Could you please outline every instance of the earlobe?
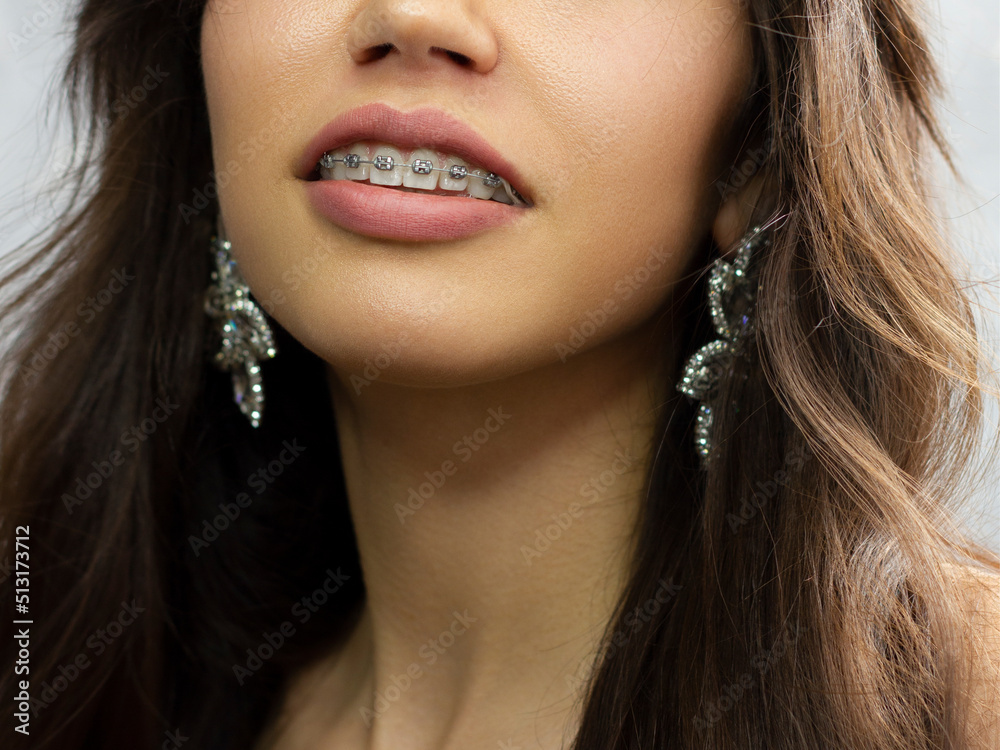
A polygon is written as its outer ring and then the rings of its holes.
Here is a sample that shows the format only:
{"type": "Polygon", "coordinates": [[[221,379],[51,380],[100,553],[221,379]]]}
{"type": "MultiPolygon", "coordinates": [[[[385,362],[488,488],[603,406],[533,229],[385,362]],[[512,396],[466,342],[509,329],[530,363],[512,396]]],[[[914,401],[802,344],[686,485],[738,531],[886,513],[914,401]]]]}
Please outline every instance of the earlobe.
{"type": "Polygon", "coordinates": [[[726,196],[721,203],[712,225],[712,236],[725,258],[731,258],[735,253],[735,245],[750,227],[754,216],[758,211],[764,191],[765,171],[761,170],[747,181],[742,187],[726,196]]]}

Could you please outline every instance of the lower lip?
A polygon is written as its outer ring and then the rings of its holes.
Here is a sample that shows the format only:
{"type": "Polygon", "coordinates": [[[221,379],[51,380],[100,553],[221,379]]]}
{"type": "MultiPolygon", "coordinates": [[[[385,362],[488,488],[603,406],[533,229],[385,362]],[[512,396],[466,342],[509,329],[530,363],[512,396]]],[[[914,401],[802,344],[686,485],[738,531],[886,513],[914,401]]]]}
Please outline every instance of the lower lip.
{"type": "Polygon", "coordinates": [[[413,193],[353,180],[318,180],[307,183],[309,198],[314,208],[338,225],[353,232],[377,238],[418,241],[452,240],[470,236],[489,229],[514,222],[525,213],[525,208],[475,198],[413,193]]]}

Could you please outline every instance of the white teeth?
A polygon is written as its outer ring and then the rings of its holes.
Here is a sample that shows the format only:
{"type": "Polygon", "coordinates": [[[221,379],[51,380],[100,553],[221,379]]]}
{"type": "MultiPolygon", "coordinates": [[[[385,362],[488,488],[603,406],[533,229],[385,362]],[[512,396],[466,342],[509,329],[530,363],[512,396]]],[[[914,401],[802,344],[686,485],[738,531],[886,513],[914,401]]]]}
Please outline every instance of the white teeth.
{"type": "Polygon", "coordinates": [[[448,157],[443,167],[446,170],[451,170],[455,167],[462,167],[455,172],[464,176],[458,177],[452,177],[449,172],[441,172],[439,179],[439,188],[445,190],[458,192],[468,190],[470,179],[467,175],[469,167],[468,163],[462,159],[457,157],[448,157]]]}
{"type": "MultiPolygon", "coordinates": [[[[347,179],[357,181],[363,181],[369,179],[372,164],[361,163],[356,167],[344,170],[347,179]]],[[[368,149],[363,145],[359,144],[355,144],[347,150],[347,154],[356,154],[363,162],[369,160],[368,149]]]]}
{"type": "Polygon", "coordinates": [[[389,146],[379,146],[373,150],[370,157],[374,164],[369,165],[369,180],[371,184],[389,186],[401,186],[403,182],[403,170],[399,165],[405,163],[399,150],[389,146]],[[393,165],[388,169],[382,169],[378,164],[393,165]]]}
{"type": "Polygon", "coordinates": [[[343,180],[347,179],[346,168],[342,160],[347,155],[348,151],[346,148],[339,148],[330,152],[330,156],[337,160],[332,168],[320,166],[320,174],[323,179],[343,180]]]}
{"type": "Polygon", "coordinates": [[[359,142],[347,147],[341,147],[323,154],[318,165],[320,177],[324,180],[342,180],[367,181],[375,185],[395,187],[414,192],[428,191],[439,194],[444,191],[463,197],[496,201],[511,205],[518,204],[507,193],[506,184],[496,175],[483,169],[473,167],[460,157],[448,156],[426,148],[415,149],[408,153],[389,145],[359,142]]]}
{"type": "MultiPolygon", "coordinates": [[[[435,190],[438,186],[439,172],[433,171],[427,174],[422,174],[415,172],[411,169],[404,169],[403,183],[405,187],[428,190],[435,190]]],[[[440,168],[440,161],[436,153],[429,149],[414,149],[408,161],[412,164],[419,160],[430,161],[432,168],[440,168]]]]}
{"type": "MultiPolygon", "coordinates": [[[[500,192],[504,192],[501,185],[500,188],[488,187],[483,180],[473,177],[467,178],[468,186],[467,191],[473,197],[481,199],[491,199],[499,188],[500,192]]],[[[485,177],[490,173],[482,169],[477,168],[470,170],[469,174],[485,177]]]]}

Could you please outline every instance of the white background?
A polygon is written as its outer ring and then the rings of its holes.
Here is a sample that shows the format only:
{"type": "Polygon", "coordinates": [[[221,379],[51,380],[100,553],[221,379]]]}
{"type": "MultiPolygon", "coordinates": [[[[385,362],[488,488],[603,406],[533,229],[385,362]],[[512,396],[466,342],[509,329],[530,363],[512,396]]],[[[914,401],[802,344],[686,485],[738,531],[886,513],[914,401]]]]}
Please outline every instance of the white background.
{"type": "MultiPolygon", "coordinates": [[[[951,181],[941,179],[942,214],[947,217],[954,241],[969,263],[969,278],[976,281],[984,343],[994,351],[1000,348],[1000,198],[1000,4],[995,0],[950,0],[928,7],[933,47],[945,74],[948,96],[940,112],[968,187],[959,188],[951,181]]],[[[56,78],[69,40],[63,16],[66,0],[4,0],[0,6],[0,257],[49,221],[53,213],[52,201],[40,194],[40,187],[69,161],[64,129],[48,121],[49,103],[57,88],[56,78]]],[[[995,468],[982,482],[978,490],[969,492],[972,501],[967,520],[977,538],[1000,551],[1000,480],[995,468]]],[[[986,415],[987,428],[994,439],[1000,429],[995,406],[986,415]]]]}

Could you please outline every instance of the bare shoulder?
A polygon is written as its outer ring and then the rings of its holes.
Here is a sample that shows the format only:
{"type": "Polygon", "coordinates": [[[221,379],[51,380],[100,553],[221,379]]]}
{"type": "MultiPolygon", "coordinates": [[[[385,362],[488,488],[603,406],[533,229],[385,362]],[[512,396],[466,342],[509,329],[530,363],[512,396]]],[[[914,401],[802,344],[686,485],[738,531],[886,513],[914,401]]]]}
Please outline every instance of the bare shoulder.
{"type": "Polygon", "coordinates": [[[968,689],[971,698],[968,750],[995,750],[1000,747],[1000,572],[975,566],[949,565],[947,570],[955,576],[956,591],[960,594],[963,608],[967,616],[967,636],[970,643],[971,668],[968,689]]]}

